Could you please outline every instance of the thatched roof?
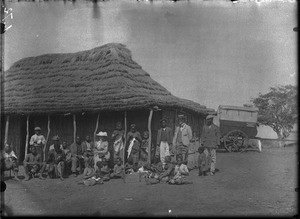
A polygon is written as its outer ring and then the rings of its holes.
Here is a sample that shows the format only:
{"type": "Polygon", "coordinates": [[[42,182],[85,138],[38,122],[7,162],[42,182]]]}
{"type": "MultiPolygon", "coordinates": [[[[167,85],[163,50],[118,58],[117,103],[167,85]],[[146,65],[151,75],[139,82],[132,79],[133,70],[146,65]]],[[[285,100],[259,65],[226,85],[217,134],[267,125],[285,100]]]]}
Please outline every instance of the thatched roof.
{"type": "Polygon", "coordinates": [[[194,102],[176,97],[154,80],[137,63],[132,60],[130,51],[124,45],[112,43],[89,50],[75,53],[59,54],[48,54],[35,57],[24,58],[16,62],[9,70],[5,72],[4,81],[4,106],[3,111],[7,114],[20,114],[45,113],[49,114],[58,113],[95,112],[104,111],[116,111],[147,108],[153,106],[182,108],[206,115],[214,110],[208,109],[204,106],[194,102]]]}

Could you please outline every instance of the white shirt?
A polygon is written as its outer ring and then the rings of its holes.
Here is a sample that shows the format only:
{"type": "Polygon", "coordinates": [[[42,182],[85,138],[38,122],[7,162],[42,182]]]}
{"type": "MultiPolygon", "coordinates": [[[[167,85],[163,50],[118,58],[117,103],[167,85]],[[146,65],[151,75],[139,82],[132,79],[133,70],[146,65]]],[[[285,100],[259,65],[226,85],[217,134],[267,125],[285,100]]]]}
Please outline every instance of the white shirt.
{"type": "Polygon", "coordinates": [[[35,134],[31,137],[29,144],[31,145],[38,146],[44,145],[46,140],[45,139],[43,135],[39,135],[35,134]]]}
{"type": "Polygon", "coordinates": [[[180,125],[180,129],[181,131],[185,128],[186,124],[184,122],[181,127],[180,125]]]}

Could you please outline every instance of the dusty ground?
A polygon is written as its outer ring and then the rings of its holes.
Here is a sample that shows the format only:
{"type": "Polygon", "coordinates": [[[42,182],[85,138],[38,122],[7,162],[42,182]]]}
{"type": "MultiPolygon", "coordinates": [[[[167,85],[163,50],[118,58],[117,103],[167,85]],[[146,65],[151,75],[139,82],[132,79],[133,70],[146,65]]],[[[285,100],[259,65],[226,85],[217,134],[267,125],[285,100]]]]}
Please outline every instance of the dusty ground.
{"type": "Polygon", "coordinates": [[[7,188],[5,194],[5,203],[8,213],[15,215],[91,215],[95,216],[108,215],[129,215],[152,216],[161,215],[178,216],[193,215],[204,216],[211,215],[218,216],[239,215],[243,216],[250,215],[278,215],[293,216],[298,212],[297,205],[297,199],[298,193],[294,192],[297,185],[297,146],[281,148],[264,148],[262,152],[250,151],[243,153],[218,153],[218,162],[217,167],[221,170],[214,176],[198,177],[195,170],[191,171],[190,178],[194,183],[190,185],[183,185],[179,186],[166,184],[146,185],[144,181],[138,182],[137,175],[130,175],[125,184],[120,180],[113,180],[104,184],[91,187],[86,187],[82,185],[77,185],[73,178],[68,178],[63,182],[58,179],[34,180],[17,182],[10,179],[6,180],[7,188]]]}

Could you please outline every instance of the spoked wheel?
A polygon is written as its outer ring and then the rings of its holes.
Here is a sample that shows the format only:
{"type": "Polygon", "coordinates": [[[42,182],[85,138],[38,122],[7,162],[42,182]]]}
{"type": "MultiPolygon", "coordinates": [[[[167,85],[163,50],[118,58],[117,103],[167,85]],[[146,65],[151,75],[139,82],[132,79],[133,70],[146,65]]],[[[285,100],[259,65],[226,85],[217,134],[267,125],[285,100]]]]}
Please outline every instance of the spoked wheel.
{"type": "Polygon", "coordinates": [[[248,146],[248,137],[243,131],[237,130],[233,130],[226,134],[226,135],[224,139],[224,145],[227,151],[232,152],[243,152],[248,146]]]}

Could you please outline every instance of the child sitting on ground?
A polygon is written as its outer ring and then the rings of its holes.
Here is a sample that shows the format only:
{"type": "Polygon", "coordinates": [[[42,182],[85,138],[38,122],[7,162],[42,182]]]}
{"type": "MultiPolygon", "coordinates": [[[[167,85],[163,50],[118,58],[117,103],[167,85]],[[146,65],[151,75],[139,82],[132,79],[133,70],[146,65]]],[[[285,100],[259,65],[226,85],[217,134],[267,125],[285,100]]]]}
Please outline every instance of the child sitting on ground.
{"type": "Polygon", "coordinates": [[[113,173],[110,174],[110,178],[113,179],[118,179],[122,178],[124,181],[125,175],[125,170],[123,165],[122,164],[122,159],[119,157],[117,157],[116,161],[116,165],[115,163],[113,173]]]}
{"type": "Polygon", "coordinates": [[[156,184],[160,182],[168,182],[171,177],[173,176],[174,172],[174,166],[171,162],[171,160],[170,156],[166,156],[165,159],[166,164],[165,165],[163,172],[156,178],[146,178],[146,183],[147,185],[152,184],[156,184]]]}
{"type": "Polygon", "coordinates": [[[100,177],[101,177],[103,181],[109,181],[110,179],[110,171],[108,167],[108,163],[106,159],[107,158],[103,158],[102,160],[102,164],[100,168],[99,167],[100,171],[100,177]]]}
{"type": "Polygon", "coordinates": [[[174,173],[175,174],[173,178],[169,180],[169,184],[175,185],[174,184],[180,185],[185,184],[192,184],[192,182],[191,181],[187,181],[185,177],[189,175],[189,171],[187,165],[182,161],[182,157],[179,156],[177,160],[177,165],[175,166],[174,173]]]}
{"type": "Polygon", "coordinates": [[[207,176],[208,159],[208,158],[204,152],[204,147],[199,147],[198,150],[199,153],[198,160],[199,171],[198,176],[207,176]]]}
{"type": "Polygon", "coordinates": [[[83,180],[77,183],[79,184],[83,184],[87,186],[92,186],[96,184],[97,183],[101,184],[103,183],[100,179],[96,177],[95,173],[94,164],[94,159],[95,158],[92,157],[88,158],[85,169],[84,168],[83,177],[82,175],[83,180]]]}
{"type": "Polygon", "coordinates": [[[157,155],[155,158],[155,162],[156,163],[152,164],[151,163],[150,172],[149,178],[158,178],[161,173],[163,172],[163,166],[161,162],[159,157],[157,155]]]}
{"type": "Polygon", "coordinates": [[[133,171],[132,159],[129,158],[125,165],[125,174],[131,174],[135,171],[133,171]]]}

